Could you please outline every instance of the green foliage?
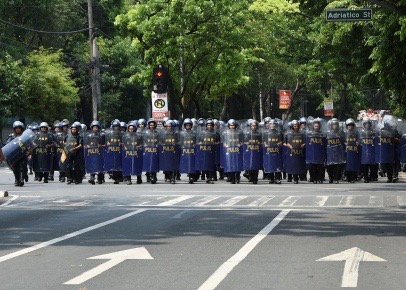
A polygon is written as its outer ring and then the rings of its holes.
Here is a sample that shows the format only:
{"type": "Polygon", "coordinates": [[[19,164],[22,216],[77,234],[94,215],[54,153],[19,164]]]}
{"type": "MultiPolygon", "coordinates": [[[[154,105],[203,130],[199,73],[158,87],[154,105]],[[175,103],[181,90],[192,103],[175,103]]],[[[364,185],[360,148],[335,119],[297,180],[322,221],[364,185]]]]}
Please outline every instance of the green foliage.
{"type": "Polygon", "coordinates": [[[37,119],[50,122],[62,116],[67,116],[72,117],[76,103],[78,102],[77,91],[75,84],[70,77],[72,71],[61,62],[62,53],[60,51],[54,52],[50,52],[44,49],[32,52],[27,56],[28,64],[24,68],[22,75],[23,82],[22,85],[25,98],[23,104],[25,115],[37,119]]]}

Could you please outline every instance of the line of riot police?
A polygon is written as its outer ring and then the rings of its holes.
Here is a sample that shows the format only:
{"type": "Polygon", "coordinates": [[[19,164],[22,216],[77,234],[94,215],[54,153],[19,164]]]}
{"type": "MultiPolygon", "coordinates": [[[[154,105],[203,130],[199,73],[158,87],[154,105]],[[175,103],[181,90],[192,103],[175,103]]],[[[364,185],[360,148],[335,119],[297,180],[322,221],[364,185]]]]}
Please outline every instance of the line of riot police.
{"type": "Polygon", "coordinates": [[[34,171],[36,180],[47,182],[53,179],[54,171],[59,170],[59,181],[77,184],[81,183],[86,173],[90,174],[89,183],[103,184],[105,172],[113,179],[115,184],[122,182],[132,184],[132,176],[136,176],[137,184],[142,183],[142,173],[146,172],[147,182],[157,183],[157,173],[163,170],[166,181],[174,184],[181,174],[187,174],[189,183],[197,182],[200,178],[209,183],[226,178],[231,184],[240,183],[241,174],[254,184],[258,183],[259,170],[263,171],[263,178],[272,183],[280,184],[287,174],[288,182],[298,183],[307,179],[307,172],[310,176],[309,181],[315,183],[323,183],[326,179],[325,174],[327,170],[329,183],[338,183],[342,178],[352,183],[361,177],[367,182],[378,180],[378,174],[382,176],[387,175],[387,182],[397,182],[401,163],[406,163],[406,134],[401,136],[403,123],[396,123],[396,119],[388,119],[379,125],[374,120],[365,120],[357,127],[354,119],[349,119],[344,123],[334,118],[327,122],[323,119],[303,118],[285,124],[280,120],[266,117],[261,123],[251,119],[242,126],[232,118],[226,123],[212,119],[185,119],[181,127],[177,121],[165,119],[162,128],[158,128],[156,121],[143,119],[131,121],[127,124],[116,119],[112,121],[109,129],[103,131],[99,122],[94,120],[90,125],[90,131],[86,131],[86,126],[75,121],[70,127],[68,120],[54,122],[55,133],[51,133],[47,123],[31,124],[26,132],[23,124],[17,120],[13,125],[14,133],[9,136],[7,145],[2,149],[8,164],[15,174],[15,186],[23,186],[28,179],[27,163],[31,172],[34,171]]]}

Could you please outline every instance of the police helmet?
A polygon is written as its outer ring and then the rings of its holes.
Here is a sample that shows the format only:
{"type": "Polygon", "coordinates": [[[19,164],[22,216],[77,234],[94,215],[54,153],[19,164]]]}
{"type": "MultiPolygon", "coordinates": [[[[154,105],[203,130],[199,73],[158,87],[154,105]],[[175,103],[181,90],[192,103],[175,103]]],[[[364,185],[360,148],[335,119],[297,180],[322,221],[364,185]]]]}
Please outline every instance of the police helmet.
{"type": "Polygon", "coordinates": [[[81,128],[81,123],[77,121],[75,121],[75,123],[74,121],[70,127],[71,129],[74,128],[78,129],[79,131],[82,127],[81,128]]]}
{"type": "Polygon", "coordinates": [[[120,122],[120,127],[124,129],[127,129],[127,124],[124,122],[120,122]]]}
{"type": "Polygon", "coordinates": [[[345,123],[346,126],[352,125],[355,126],[355,121],[351,118],[350,118],[346,120],[345,123]]]}
{"type": "Polygon", "coordinates": [[[220,120],[219,123],[220,127],[224,127],[226,124],[224,121],[220,120]]]}
{"type": "Polygon", "coordinates": [[[69,126],[69,123],[65,121],[62,121],[61,124],[62,127],[67,126],[69,126]]]}
{"type": "Polygon", "coordinates": [[[197,122],[198,125],[202,127],[205,126],[205,122],[206,123],[204,119],[203,118],[199,118],[197,122]]]}
{"type": "MultiPolygon", "coordinates": [[[[250,126],[255,124],[256,125],[258,126],[259,122],[258,124],[258,121],[253,119],[252,121],[251,119],[250,126]]],[[[263,122],[262,122],[263,124],[265,123],[263,122]]]]}
{"type": "Polygon", "coordinates": [[[235,119],[231,119],[229,120],[228,120],[227,124],[228,128],[230,125],[234,125],[237,126],[237,121],[235,119]]]}
{"type": "Polygon", "coordinates": [[[301,117],[299,121],[300,124],[306,124],[307,123],[307,119],[305,117],[301,117]]]}
{"type": "Polygon", "coordinates": [[[66,124],[68,127],[70,123],[68,119],[63,119],[62,122],[66,123],[66,124]]]}
{"type": "Polygon", "coordinates": [[[394,122],[391,120],[385,120],[384,123],[384,129],[389,130],[393,128],[394,126],[394,122]]]}
{"type": "Polygon", "coordinates": [[[183,127],[185,127],[185,125],[190,124],[192,126],[193,126],[193,122],[192,121],[190,118],[186,118],[183,122],[183,127]]]}
{"type": "Polygon", "coordinates": [[[320,118],[317,118],[315,119],[312,120],[313,125],[315,123],[319,123],[317,124],[321,125],[322,119],[320,118]]]}
{"type": "Polygon", "coordinates": [[[215,126],[214,125],[214,121],[212,119],[208,119],[206,122],[206,126],[209,125],[215,126]]]}
{"type": "Polygon", "coordinates": [[[147,123],[148,127],[151,123],[155,123],[153,124],[157,125],[157,122],[154,120],[156,119],[150,118],[147,123]]]}
{"type": "Polygon", "coordinates": [[[175,127],[175,122],[172,120],[168,119],[165,123],[165,125],[163,126],[167,127],[171,126],[169,127],[173,128],[175,127]]]}
{"type": "Polygon", "coordinates": [[[85,124],[81,124],[81,128],[83,132],[87,130],[87,126],[85,124]]]}
{"type": "Polygon", "coordinates": [[[148,123],[147,122],[144,118],[142,118],[138,120],[138,125],[139,125],[143,124],[144,126],[148,123]]]}
{"type": "Polygon", "coordinates": [[[173,119],[173,121],[175,125],[175,127],[180,127],[180,122],[179,121],[175,119],[174,121],[173,119]]]}
{"type": "Polygon", "coordinates": [[[120,121],[117,119],[113,120],[111,123],[111,127],[118,126],[120,126],[120,121]]]}
{"type": "Polygon", "coordinates": [[[90,126],[91,130],[94,126],[96,126],[100,128],[101,126],[99,121],[95,120],[90,124],[90,126]]]}
{"type": "Polygon", "coordinates": [[[165,124],[169,119],[169,117],[163,117],[162,122],[163,125],[165,125],[165,124]]]}
{"type": "Polygon", "coordinates": [[[39,126],[39,128],[46,127],[48,129],[49,126],[47,122],[41,122],[39,126]]]}
{"type": "Polygon", "coordinates": [[[362,123],[363,127],[367,126],[365,125],[369,123],[371,125],[372,125],[372,121],[368,118],[366,119],[364,119],[362,123]]]}
{"type": "Polygon", "coordinates": [[[58,127],[58,124],[62,121],[56,120],[53,122],[53,126],[56,127],[58,127]]]}
{"type": "Polygon", "coordinates": [[[266,124],[270,122],[272,120],[271,117],[266,117],[263,119],[263,123],[266,124]]]}
{"type": "Polygon", "coordinates": [[[273,119],[271,119],[270,121],[269,119],[269,124],[271,124],[278,125],[278,124],[277,120],[273,119]]]}
{"type": "Polygon", "coordinates": [[[299,125],[299,121],[296,120],[292,120],[291,123],[292,128],[294,125],[299,125]]]}
{"type": "Polygon", "coordinates": [[[134,126],[132,127],[137,128],[138,122],[135,120],[131,121],[127,124],[127,130],[130,126],[134,126]]]}
{"type": "Polygon", "coordinates": [[[25,126],[24,125],[21,121],[15,121],[13,124],[13,129],[18,128],[16,127],[21,127],[21,129],[24,129],[25,126]]]}

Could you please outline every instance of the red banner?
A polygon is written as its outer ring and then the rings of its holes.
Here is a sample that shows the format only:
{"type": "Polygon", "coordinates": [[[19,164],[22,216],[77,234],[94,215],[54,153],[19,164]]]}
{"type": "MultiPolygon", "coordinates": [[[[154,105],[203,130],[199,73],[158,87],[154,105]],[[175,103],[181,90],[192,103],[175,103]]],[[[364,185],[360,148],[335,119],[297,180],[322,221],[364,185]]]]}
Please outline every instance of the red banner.
{"type": "Polygon", "coordinates": [[[289,90],[280,90],[279,93],[279,108],[282,109],[287,109],[290,107],[291,103],[291,91],[289,90]]]}

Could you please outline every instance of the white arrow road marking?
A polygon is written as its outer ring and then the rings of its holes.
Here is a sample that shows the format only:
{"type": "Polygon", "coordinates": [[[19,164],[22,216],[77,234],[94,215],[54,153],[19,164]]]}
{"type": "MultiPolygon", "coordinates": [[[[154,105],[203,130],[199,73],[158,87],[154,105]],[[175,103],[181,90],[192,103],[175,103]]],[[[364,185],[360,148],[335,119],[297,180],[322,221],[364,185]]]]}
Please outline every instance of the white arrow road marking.
{"type": "Polygon", "coordinates": [[[58,238],[53,239],[33,246],[14,252],[4,256],[0,256],[0,263],[13,258],[26,254],[45,247],[68,239],[82,234],[99,228],[108,225],[125,219],[143,212],[148,209],[140,209],[135,211],[131,212],[110,220],[88,227],[71,233],[58,238]]]}
{"type": "Polygon", "coordinates": [[[86,259],[97,259],[110,260],[106,262],[64,283],[64,284],[69,285],[78,285],[96,276],[117,265],[121,263],[126,260],[145,259],[154,259],[144,247],[139,248],[135,248],[127,250],[115,252],[103,255],[91,257],[86,259]]]}
{"type": "Polygon", "coordinates": [[[9,195],[13,197],[12,198],[8,200],[8,201],[1,205],[0,205],[1,207],[5,207],[9,205],[12,201],[16,200],[19,196],[17,195],[9,195]]]}
{"type": "Polygon", "coordinates": [[[238,252],[219,267],[199,288],[198,290],[206,290],[215,289],[222,281],[233,269],[236,266],[243,260],[244,260],[249,253],[279,224],[289,212],[291,210],[283,210],[266,226],[255,236],[244,245],[238,252]]]}
{"type": "Polygon", "coordinates": [[[368,252],[364,251],[357,247],[354,247],[336,254],[331,255],[317,260],[315,261],[345,261],[344,272],[343,271],[342,282],[341,287],[357,287],[359,267],[360,261],[379,262],[387,262],[383,259],[368,252]]]}

